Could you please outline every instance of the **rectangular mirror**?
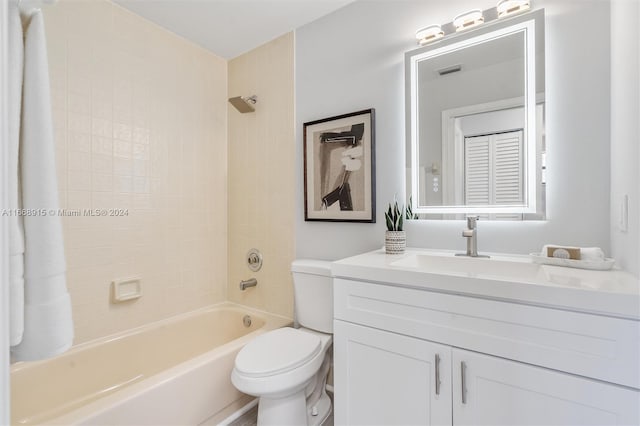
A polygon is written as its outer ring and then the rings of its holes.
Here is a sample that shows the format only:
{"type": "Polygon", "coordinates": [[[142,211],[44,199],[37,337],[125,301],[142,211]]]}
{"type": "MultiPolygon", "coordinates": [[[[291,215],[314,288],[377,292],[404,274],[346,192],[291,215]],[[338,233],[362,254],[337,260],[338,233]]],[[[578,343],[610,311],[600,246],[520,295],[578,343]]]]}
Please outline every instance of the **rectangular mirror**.
{"type": "Polygon", "coordinates": [[[407,197],[417,218],[438,219],[463,219],[468,213],[495,220],[544,220],[545,202],[544,141],[544,10],[539,10],[514,17],[490,22],[476,29],[447,36],[439,42],[405,53],[407,92],[407,197]]]}

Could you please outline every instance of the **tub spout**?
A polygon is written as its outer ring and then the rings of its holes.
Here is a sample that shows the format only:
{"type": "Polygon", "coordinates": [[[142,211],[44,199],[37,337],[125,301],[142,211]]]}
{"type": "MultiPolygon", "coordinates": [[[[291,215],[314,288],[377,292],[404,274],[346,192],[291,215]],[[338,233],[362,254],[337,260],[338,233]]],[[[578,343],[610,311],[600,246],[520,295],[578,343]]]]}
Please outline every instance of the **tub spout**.
{"type": "Polygon", "coordinates": [[[248,280],[242,280],[239,285],[240,289],[243,291],[247,289],[249,287],[253,287],[257,286],[257,279],[253,278],[252,278],[248,280]]]}

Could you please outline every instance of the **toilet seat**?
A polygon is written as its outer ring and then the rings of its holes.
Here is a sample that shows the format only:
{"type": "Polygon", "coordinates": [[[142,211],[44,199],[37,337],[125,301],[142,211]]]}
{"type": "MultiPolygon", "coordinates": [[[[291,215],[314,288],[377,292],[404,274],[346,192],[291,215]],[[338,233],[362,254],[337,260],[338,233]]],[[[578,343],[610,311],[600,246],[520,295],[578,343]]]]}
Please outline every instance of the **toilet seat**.
{"type": "Polygon", "coordinates": [[[268,332],[257,337],[247,344],[237,355],[235,365],[236,371],[246,377],[258,378],[279,375],[293,370],[316,358],[322,349],[322,341],[317,335],[289,327],[285,327],[268,332]]]}

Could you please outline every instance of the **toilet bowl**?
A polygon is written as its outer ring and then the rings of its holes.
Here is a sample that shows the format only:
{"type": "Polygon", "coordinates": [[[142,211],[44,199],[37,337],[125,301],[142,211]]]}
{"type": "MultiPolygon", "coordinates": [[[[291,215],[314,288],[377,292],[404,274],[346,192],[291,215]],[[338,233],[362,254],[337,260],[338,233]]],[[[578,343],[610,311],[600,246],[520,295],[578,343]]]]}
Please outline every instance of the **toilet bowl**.
{"type": "Polygon", "coordinates": [[[286,327],[263,334],[246,345],[237,356],[231,378],[234,385],[240,391],[260,398],[258,411],[259,425],[319,425],[327,418],[331,411],[331,402],[324,389],[330,362],[330,354],[327,349],[331,348],[332,336],[308,330],[286,327]]]}
{"type": "Polygon", "coordinates": [[[329,262],[308,260],[295,260],[292,265],[296,306],[296,317],[303,328],[286,327],[261,334],[243,347],[237,355],[231,377],[233,385],[242,392],[258,397],[258,425],[305,425],[314,426],[321,425],[331,413],[331,401],[326,392],[326,379],[331,363],[332,333],[332,283],[329,262]]]}

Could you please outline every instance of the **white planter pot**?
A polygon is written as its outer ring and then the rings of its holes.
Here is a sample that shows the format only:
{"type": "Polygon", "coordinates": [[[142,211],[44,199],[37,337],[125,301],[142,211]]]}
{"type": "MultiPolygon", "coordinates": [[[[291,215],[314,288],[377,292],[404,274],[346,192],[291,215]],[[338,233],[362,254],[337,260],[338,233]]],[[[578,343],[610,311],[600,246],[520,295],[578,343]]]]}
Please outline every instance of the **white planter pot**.
{"type": "Polygon", "coordinates": [[[400,254],[404,253],[406,246],[406,235],[405,231],[386,231],[385,238],[385,249],[387,254],[400,254]]]}

